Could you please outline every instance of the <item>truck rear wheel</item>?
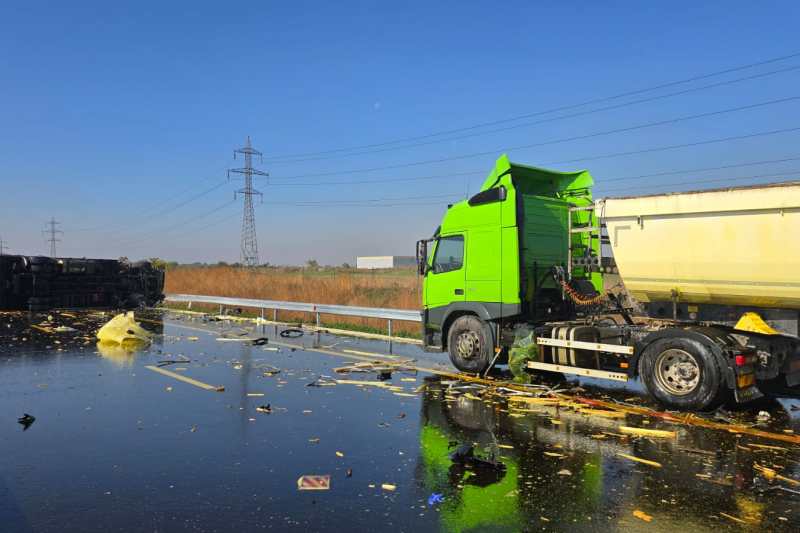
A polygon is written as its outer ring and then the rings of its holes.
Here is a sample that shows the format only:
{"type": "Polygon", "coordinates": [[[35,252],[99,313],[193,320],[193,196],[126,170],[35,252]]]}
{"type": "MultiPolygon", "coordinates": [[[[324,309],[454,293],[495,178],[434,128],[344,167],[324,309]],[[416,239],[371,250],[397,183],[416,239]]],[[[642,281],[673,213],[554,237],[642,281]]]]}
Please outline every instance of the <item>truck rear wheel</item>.
{"type": "Polygon", "coordinates": [[[727,398],[729,392],[723,376],[723,372],[711,350],[694,339],[676,337],[659,339],[646,348],[639,361],[639,374],[648,392],[661,403],[669,407],[681,410],[707,410],[717,407],[727,398]]]}
{"type": "Polygon", "coordinates": [[[491,363],[493,355],[493,340],[490,326],[474,315],[466,315],[457,318],[450,328],[448,335],[448,351],[452,364],[460,371],[471,373],[483,373],[491,363]]]}

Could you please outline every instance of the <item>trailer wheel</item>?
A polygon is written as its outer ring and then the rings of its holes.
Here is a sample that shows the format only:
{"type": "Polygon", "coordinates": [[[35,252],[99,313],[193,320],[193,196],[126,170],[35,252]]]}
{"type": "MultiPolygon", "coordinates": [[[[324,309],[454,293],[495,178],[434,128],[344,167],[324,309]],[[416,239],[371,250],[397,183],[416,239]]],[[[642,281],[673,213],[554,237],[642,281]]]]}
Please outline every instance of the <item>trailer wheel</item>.
{"type": "Polygon", "coordinates": [[[450,328],[448,335],[448,351],[452,364],[460,371],[471,373],[482,373],[488,368],[492,361],[493,343],[490,326],[475,316],[466,315],[457,318],[450,328]]]}
{"type": "Polygon", "coordinates": [[[639,374],[647,390],[655,399],[669,407],[681,410],[708,410],[716,407],[725,401],[729,392],[723,376],[723,371],[719,366],[715,357],[707,347],[692,339],[676,337],[659,339],[646,348],[639,361],[639,374]]]}

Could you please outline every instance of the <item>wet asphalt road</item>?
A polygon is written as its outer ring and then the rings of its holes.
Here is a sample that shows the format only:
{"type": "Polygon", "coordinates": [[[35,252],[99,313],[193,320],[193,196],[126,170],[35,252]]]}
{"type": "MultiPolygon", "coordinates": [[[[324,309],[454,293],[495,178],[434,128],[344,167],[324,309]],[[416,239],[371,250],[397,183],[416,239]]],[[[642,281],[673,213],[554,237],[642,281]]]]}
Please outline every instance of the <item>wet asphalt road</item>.
{"type": "MultiPolygon", "coordinates": [[[[171,313],[149,312],[143,326],[160,334],[151,346],[138,352],[99,351],[91,335],[108,317],[76,312],[70,317],[55,315],[53,323],[75,326],[76,332],[50,333],[30,328],[27,314],[0,314],[0,531],[216,531],[285,530],[328,531],[690,531],[800,530],[800,471],[800,448],[790,444],[686,426],[670,426],[629,414],[625,419],[597,417],[544,405],[521,409],[484,389],[423,373],[394,372],[389,383],[397,389],[345,384],[319,387],[307,386],[321,375],[375,382],[375,373],[337,375],[333,369],[388,350],[386,343],[312,334],[290,340],[275,336],[281,328],[214,322],[171,313]],[[225,389],[224,393],[204,390],[144,368],[181,355],[192,360],[163,368],[225,389]],[[619,425],[676,430],[676,438],[644,438],[621,435],[619,425]],[[303,474],[331,475],[330,491],[298,491],[297,480],[303,474]],[[449,456],[461,444],[471,444],[481,461],[453,462],[449,456]],[[217,338],[242,336],[271,338],[266,346],[217,338]],[[27,429],[16,421],[25,412],[37,418],[27,429]],[[638,463],[624,456],[643,458],[661,465],[638,463]],[[782,479],[764,473],[759,466],[773,469],[782,479]],[[255,410],[269,403],[271,414],[255,410]]],[[[786,434],[800,431],[795,399],[726,414],[741,422],[755,424],[758,409],[771,413],[763,429],[786,434]]],[[[581,395],[646,404],[635,388],[607,390],[583,382],[581,395]]],[[[399,358],[415,358],[420,366],[450,368],[443,357],[423,353],[416,346],[394,344],[391,351],[399,358]]]]}

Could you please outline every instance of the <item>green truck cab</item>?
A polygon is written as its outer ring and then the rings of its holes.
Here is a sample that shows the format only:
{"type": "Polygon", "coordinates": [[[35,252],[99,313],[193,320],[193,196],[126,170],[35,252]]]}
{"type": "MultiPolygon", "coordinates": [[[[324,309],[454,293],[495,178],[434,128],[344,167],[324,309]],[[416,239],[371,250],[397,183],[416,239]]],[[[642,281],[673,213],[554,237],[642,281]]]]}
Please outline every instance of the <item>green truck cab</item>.
{"type": "MultiPolygon", "coordinates": [[[[738,402],[752,401],[771,391],[800,390],[800,341],[797,336],[739,324],[736,319],[744,312],[758,311],[780,317],[795,311],[751,306],[752,300],[684,301],[685,294],[673,288],[669,302],[649,301],[650,309],[672,308],[672,319],[645,311],[624,292],[625,272],[633,272],[628,281],[641,283],[650,274],[635,261],[660,268],[663,276],[656,281],[669,288],[685,281],[677,274],[664,277],[663,272],[680,272],[694,265],[694,258],[676,247],[689,230],[719,256],[750,247],[745,230],[723,242],[713,236],[715,227],[683,204],[692,206],[698,191],[647,197],[592,199],[593,180],[588,171],[560,172],[513,163],[503,154],[479,191],[470,199],[450,205],[433,237],[416,243],[419,273],[423,276],[423,347],[429,351],[447,351],[454,366],[463,372],[484,373],[516,346],[518,355],[511,366],[513,372],[549,372],[620,381],[640,378],[648,393],[670,408],[688,410],[710,409],[733,397],[738,402]],[[658,260],[642,256],[645,233],[670,239],[658,260]],[[617,290],[604,290],[604,276],[615,275],[617,290]],[[680,222],[673,233],[664,229],[680,222]],[[619,253],[619,265],[611,252],[619,253]]],[[[747,217],[752,212],[774,213],[767,226],[785,232],[785,211],[768,203],[772,188],[781,186],[789,203],[800,197],[795,183],[708,192],[726,197],[717,204],[731,203],[732,216],[747,217]],[[735,211],[743,201],[749,210],[735,211]]],[[[738,274],[745,282],[760,265],[753,257],[749,262],[739,262],[738,274]]],[[[739,220],[737,228],[747,227],[746,220],[739,220]]],[[[737,288],[738,277],[729,284],[737,288]]]]}
{"type": "MultiPolygon", "coordinates": [[[[567,269],[570,253],[583,255],[592,260],[599,257],[600,242],[588,232],[570,230],[591,225],[593,213],[569,208],[592,206],[592,178],[588,171],[565,173],[512,163],[506,155],[502,155],[476,195],[467,200],[449,206],[440,226],[431,239],[419,241],[417,247],[420,274],[424,275],[423,298],[423,336],[425,349],[432,351],[447,350],[454,365],[462,371],[479,372],[485,369],[500,349],[503,324],[526,322],[534,323],[542,319],[567,318],[570,311],[552,274],[554,267],[567,269]]],[[[582,282],[588,290],[600,290],[602,283],[599,273],[570,269],[573,283],[582,282]]]]}

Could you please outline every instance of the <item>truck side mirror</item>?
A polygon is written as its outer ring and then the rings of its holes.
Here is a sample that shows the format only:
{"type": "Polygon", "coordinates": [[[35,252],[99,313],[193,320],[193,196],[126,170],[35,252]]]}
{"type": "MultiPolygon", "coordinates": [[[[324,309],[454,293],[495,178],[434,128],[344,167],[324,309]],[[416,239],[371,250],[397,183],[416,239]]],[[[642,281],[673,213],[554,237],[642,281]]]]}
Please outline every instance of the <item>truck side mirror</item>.
{"type": "Polygon", "coordinates": [[[416,256],[418,275],[423,276],[427,273],[427,240],[421,240],[417,241],[416,252],[416,256]]]}

